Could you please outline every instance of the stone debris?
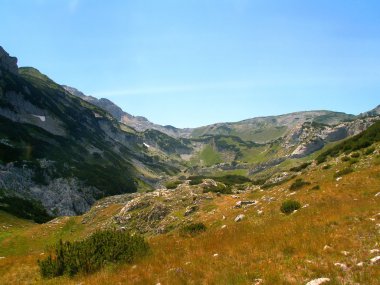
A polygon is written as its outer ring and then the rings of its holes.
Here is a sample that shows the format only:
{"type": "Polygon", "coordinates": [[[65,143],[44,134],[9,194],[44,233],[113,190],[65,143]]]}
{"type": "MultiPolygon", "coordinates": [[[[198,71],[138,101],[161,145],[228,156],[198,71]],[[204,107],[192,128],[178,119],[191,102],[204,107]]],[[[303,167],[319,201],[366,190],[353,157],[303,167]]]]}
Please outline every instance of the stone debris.
{"type": "Polygon", "coordinates": [[[348,266],[346,264],[340,263],[334,263],[334,266],[338,267],[344,271],[347,271],[348,270],[348,266]]]}
{"type": "Polygon", "coordinates": [[[305,284],[308,285],[319,285],[324,284],[331,281],[330,280],[329,278],[320,278],[312,280],[305,284]]]}
{"type": "Polygon", "coordinates": [[[371,253],[369,254],[380,253],[380,250],[378,249],[373,249],[369,251],[371,253]]]}
{"type": "Polygon", "coordinates": [[[345,256],[351,255],[350,254],[350,252],[346,251],[341,251],[341,254],[345,256]]]}
{"type": "Polygon", "coordinates": [[[238,201],[237,201],[234,207],[235,208],[239,208],[246,207],[252,205],[254,205],[258,203],[258,201],[254,200],[240,201],[242,200],[238,201]]]}

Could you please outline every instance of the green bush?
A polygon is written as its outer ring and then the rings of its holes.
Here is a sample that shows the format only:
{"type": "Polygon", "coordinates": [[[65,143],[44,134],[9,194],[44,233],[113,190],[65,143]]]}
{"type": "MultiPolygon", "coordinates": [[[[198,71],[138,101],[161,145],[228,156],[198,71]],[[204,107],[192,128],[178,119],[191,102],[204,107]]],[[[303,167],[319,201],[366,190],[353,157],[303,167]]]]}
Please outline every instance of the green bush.
{"type": "Polygon", "coordinates": [[[315,185],[315,186],[310,189],[312,190],[320,190],[320,186],[319,185],[315,185]]]}
{"type": "Polygon", "coordinates": [[[189,184],[192,185],[197,185],[201,184],[206,177],[204,176],[191,176],[187,178],[190,180],[189,184]]]}
{"type": "Polygon", "coordinates": [[[180,230],[180,234],[183,236],[194,236],[202,232],[206,231],[207,228],[206,227],[203,223],[199,222],[201,223],[192,223],[181,228],[180,230]]]}
{"type": "Polygon", "coordinates": [[[292,200],[288,200],[283,202],[280,209],[281,211],[282,212],[286,214],[290,214],[297,210],[301,207],[301,205],[298,201],[292,200]]]}
{"type": "Polygon", "coordinates": [[[98,270],[108,263],[112,263],[125,262],[129,263],[133,262],[136,258],[144,256],[148,253],[149,249],[148,245],[142,237],[119,231],[109,230],[96,232],[88,238],[82,241],[70,242],[62,242],[62,240],[56,245],[54,254],[50,254],[47,258],[41,261],[39,259],[38,263],[42,277],[46,278],[50,278],[63,275],[67,275],[72,276],[78,273],[82,273],[86,274],[94,272],[98,270]]]}
{"type": "Polygon", "coordinates": [[[354,152],[351,154],[351,158],[359,158],[360,157],[360,153],[358,152],[354,152]]]}
{"type": "Polygon", "coordinates": [[[359,159],[355,158],[351,158],[349,162],[350,166],[351,165],[355,164],[359,162],[359,159]]]}
{"type": "Polygon", "coordinates": [[[349,167],[350,168],[346,168],[342,170],[341,170],[334,174],[334,176],[335,178],[340,177],[344,175],[346,175],[353,172],[354,171],[353,169],[349,167]]]}
{"type": "Polygon", "coordinates": [[[37,223],[44,223],[54,218],[53,216],[49,215],[40,202],[33,200],[29,200],[23,199],[19,197],[13,196],[5,196],[4,192],[0,189],[0,209],[13,215],[20,218],[26,219],[33,220],[37,223]]]}
{"type": "Polygon", "coordinates": [[[222,184],[218,182],[216,186],[211,185],[206,188],[203,189],[203,193],[213,192],[214,193],[228,194],[232,194],[231,186],[222,184]]]}
{"type": "Polygon", "coordinates": [[[166,188],[169,189],[176,189],[178,185],[179,185],[183,182],[176,180],[178,181],[170,181],[165,184],[166,188]]]}
{"type": "Polygon", "coordinates": [[[294,172],[298,172],[306,168],[310,165],[311,165],[311,162],[305,162],[307,163],[302,163],[301,165],[294,167],[290,168],[290,171],[294,172]]]}
{"type": "Polygon", "coordinates": [[[321,168],[324,170],[327,170],[331,168],[331,165],[329,164],[325,165],[321,168]]]}
{"type": "Polygon", "coordinates": [[[373,153],[375,150],[375,148],[373,147],[369,147],[371,148],[367,148],[364,153],[365,155],[369,155],[373,153]]]}
{"type": "Polygon", "coordinates": [[[346,156],[343,156],[341,160],[343,161],[341,162],[345,162],[350,161],[350,157],[346,156]]]}
{"type": "Polygon", "coordinates": [[[291,185],[289,189],[292,191],[298,190],[299,189],[307,185],[310,185],[310,182],[307,182],[302,179],[296,179],[296,181],[291,185]]]}

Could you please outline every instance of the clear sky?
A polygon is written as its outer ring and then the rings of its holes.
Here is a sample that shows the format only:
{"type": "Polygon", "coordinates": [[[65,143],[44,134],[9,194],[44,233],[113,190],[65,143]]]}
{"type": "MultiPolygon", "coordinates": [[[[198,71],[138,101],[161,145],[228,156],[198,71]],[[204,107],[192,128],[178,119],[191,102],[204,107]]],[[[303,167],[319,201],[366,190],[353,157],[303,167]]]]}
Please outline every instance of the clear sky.
{"type": "Polygon", "coordinates": [[[222,121],[235,121],[258,116],[279,114],[302,110],[327,109],[356,114],[371,109],[380,103],[380,0],[165,0],[0,0],[0,43],[10,54],[19,57],[19,66],[33,66],[57,82],[75,87],[89,95],[108,98],[133,115],[142,115],[159,124],[168,124],[180,127],[193,127],[222,121]]]}

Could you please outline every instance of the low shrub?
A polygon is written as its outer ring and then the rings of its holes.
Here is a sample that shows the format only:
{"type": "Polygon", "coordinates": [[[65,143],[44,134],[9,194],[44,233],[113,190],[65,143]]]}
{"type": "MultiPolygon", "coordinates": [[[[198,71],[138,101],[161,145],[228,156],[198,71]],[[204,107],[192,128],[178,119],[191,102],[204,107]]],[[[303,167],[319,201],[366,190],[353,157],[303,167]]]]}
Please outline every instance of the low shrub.
{"type": "Polygon", "coordinates": [[[178,181],[178,180],[176,181],[170,181],[165,184],[165,187],[168,189],[176,189],[178,185],[179,185],[183,182],[182,181],[178,181]]]}
{"type": "Polygon", "coordinates": [[[327,170],[331,168],[331,165],[329,164],[325,165],[321,168],[324,170],[327,170]]]}
{"type": "Polygon", "coordinates": [[[302,163],[301,165],[294,167],[290,168],[289,170],[293,172],[298,172],[306,168],[310,165],[311,165],[311,162],[305,162],[307,163],[302,163]]]}
{"type": "Polygon", "coordinates": [[[204,176],[191,176],[187,178],[190,180],[189,184],[192,185],[197,185],[201,184],[206,177],[204,176]]]}
{"type": "Polygon", "coordinates": [[[335,173],[334,176],[335,178],[340,177],[344,175],[346,175],[353,172],[354,171],[353,169],[349,167],[350,168],[346,168],[335,173]]]}
{"type": "Polygon", "coordinates": [[[289,190],[294,191],[299,189],[307,185],[310,185],[310,182],[305,181],[302,179],[296,179],[296,181],[292,183],[292,184],[289,189],[289,190]]]}
{"type": "Polygon", "coordinates": [[[315,186],[310,189],[312,190],[320,190],[320,186],[319,185],[315,185],[315,186]]]}
{"type": "Polygon", "coordinates": [[[367,148],[364,153],[365,155],[369,155],[373,153],[375,150],[375,148],[373,147],[369,147],[371,148],[367,148]]]}
{"type": "Polygon", "coordinates": [[[203,189],[203,192],[206,193],[211,192],[215,193],[228,194],[232,194],[232,191],[231,186],[225,185],[221,183],[217,183],[217,185],[216,186],[212,185],[208,186],[208,187],[203,189]]]}
{"type": "Polygon", "coordinates": [[[350,157],[346,156],[344,156],[341,158],[342,162],[345,162],[350,161],[350,157]]]}
{"type": "Polygon", "coordinates": [[[358,152],[354,152],[351,154],[351,158],[359,158],[360,157],[360,153],[358,152]]]}
{"type": "Polygon", "coordinates": [[[149,252],[149,246],[142,237],[119,231],[110,230],[98,231],[83,241],[69,242],[65,242],[59,241],[55,248],[54,253],[49,255],[46,259],[37,261],[43,278],[50,278],[58,276],[67,275],[72,276],[81,273],[88,274],[98,270],[108,263],[114,263],[125,262],[129,263],[133,262],[136,258],[144,256],[149,252]]]}
{"type": "Polygon", "coordinates": [[[194,236],[202,232],[206,231],[207,227],[203,223],[199,222],[200,223],[192,223],[188,225],[184,226],[180,229],[180,234],[183,236],[194,236]]]}
{"type": "Polygon", "coordinates": [[[297,210],[301,207],[301,205],[298,201],[292,200],[287,200],[283,202],[280,209],[282,213],[286,214],[290,214],[297,210]]]}
{"type": "Polygon", "coordinates": [[[349,164],[351,165],[355,164],[359,162],[359,159],[355,158],[351,158],[349,164]]]}

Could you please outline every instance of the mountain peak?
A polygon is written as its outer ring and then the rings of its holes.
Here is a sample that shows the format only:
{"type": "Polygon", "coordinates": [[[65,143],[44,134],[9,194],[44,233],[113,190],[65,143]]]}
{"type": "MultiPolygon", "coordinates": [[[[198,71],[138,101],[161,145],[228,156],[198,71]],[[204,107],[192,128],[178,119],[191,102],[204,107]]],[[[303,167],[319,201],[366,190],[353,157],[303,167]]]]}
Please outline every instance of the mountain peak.
{"type": "Polygon", "coordinates": [[[17,59],[18,58],[10,56],[3,48],[3,47],[0,46],[0,67],[14,74],[18,74],[18,70],[17,59]]]}

